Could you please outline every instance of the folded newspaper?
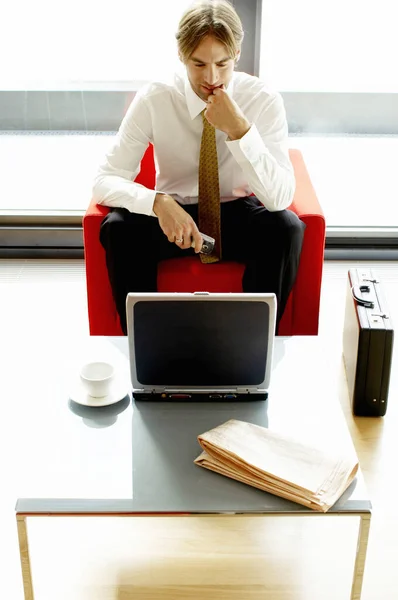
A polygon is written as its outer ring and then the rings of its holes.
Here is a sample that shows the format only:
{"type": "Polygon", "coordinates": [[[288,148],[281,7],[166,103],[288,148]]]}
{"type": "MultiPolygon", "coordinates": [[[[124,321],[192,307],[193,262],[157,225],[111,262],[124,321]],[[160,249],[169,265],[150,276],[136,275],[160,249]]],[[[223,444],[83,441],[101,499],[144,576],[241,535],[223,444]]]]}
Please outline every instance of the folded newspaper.
{"type": "Polygon", "coordinates": [[[353,480],[359,467],[358,460],[354,453],[345,455],[329,453],[263,427],[237,420],[229,421],[197,437],[204,452],[194,460],[195,464],[273,494],[293,501],[317,511],[326,512],[337,501],[353,480]]]}

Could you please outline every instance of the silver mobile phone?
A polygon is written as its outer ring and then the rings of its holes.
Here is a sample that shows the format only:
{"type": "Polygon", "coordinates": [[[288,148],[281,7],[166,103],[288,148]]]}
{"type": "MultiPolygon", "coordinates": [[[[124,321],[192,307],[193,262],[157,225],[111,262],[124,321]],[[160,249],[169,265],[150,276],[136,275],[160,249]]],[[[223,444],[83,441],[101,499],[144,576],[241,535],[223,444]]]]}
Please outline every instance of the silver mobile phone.
{"type": "MultiPolygon", "coordinates": [[[[202,246],[200,252],[201,253],[205,254],[209,254],[213,251],[215,243],[215,239],[202,233],[199,234],[202,236],[202,246]]],[[[191,247],[195,248],[194,242],[193,240],[191,246],[191,247]]]]}

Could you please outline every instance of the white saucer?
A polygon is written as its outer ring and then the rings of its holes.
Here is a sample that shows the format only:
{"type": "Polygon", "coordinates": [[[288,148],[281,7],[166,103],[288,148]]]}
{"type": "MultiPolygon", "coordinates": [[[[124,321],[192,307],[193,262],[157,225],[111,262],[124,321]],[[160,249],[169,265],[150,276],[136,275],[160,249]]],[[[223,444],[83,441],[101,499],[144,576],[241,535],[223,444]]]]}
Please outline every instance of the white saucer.
{"type": "Polygon", "coordinates": [[[74,385],[69,397],[73,401],[84,406],[97,407],[101,407],[111,405],[116,403],[123,399],[129,392],[129,386],[124,379],[116,379],[112,385],[111,391],[108,395],[97,398],[89,395],[86,391],[81,381],[79,379],[74,385]]]}

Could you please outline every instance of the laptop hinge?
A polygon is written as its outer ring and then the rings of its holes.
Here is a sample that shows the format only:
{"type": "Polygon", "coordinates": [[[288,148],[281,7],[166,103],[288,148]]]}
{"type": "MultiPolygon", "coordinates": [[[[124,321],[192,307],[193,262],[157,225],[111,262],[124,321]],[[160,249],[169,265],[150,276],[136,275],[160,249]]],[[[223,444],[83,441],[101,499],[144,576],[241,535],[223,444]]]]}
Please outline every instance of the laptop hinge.
{"type": "MultiPolygon", "coordinates": [[[[189,391],[187,390],[182,390],[179,388],[166,388],[162,387],[162,388],[139,389],[135,390],[137,392],[149,394],[176,393],[183,391],[189,391]]],[[[248,394],[255,393],[264,392],[264,390],[253,387],[249,387],[247,388],[231,388],[219,390],[214,390],[215,392],[219,391],[223,393],[227,393],[248,394]]],[[[195,393],[204,391],[201,389],[191,389],[190,392],[195,393]]]]}
{"type": "Polygon", "coordinates": [[[165,392],[166,391],[165,388],[141,388],[139,389],[135,389],[134,391],[139,393],[152,394],[160,394],[165,392]]]}

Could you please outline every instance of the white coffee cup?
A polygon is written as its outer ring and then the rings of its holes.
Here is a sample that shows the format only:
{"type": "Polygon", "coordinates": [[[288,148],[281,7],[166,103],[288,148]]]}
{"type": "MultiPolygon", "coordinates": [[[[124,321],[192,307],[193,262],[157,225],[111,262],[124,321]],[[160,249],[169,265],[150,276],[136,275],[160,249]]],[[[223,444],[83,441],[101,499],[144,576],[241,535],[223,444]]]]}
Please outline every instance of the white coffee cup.
{"type": "Polygon", "coordinates": [[[84,364],[80,371],[80,378],[88,394],[93,397],[103,397],[109,394],[110,388],[114,378],[114,369],[113,365],[107,362],[101,362],[91,362],[84,364]]]}

